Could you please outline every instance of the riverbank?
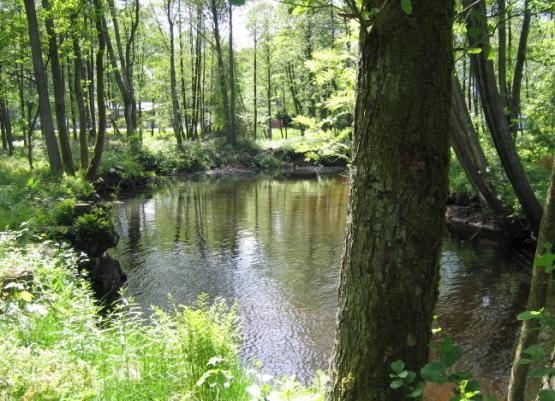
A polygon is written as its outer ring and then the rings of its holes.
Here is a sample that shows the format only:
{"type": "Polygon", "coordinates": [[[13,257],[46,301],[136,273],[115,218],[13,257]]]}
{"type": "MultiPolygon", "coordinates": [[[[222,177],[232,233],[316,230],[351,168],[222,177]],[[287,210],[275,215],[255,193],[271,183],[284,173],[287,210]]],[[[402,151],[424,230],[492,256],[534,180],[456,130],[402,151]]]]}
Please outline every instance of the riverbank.
{"type": "Polygon", "coordinates": [[[103,322],[98,313],[98,308],[87,280],[79,272],[79,256],[66,246],[49,241],[28,243],[25,233],[3,232],[0,237],[0,348],[3,362],[0,366],[0,400],[56,399],[87,400],[149,400],[198,399],[228,401],[259,400],[255,393],[280,395],[287,390],[295,399],[318,400],[320,388],[305,388],[290,379],[287,385],[278,381],[272,386],[261,380],[260,375],[249,372],[240,365],[237,352],[239,338],[236,308],[218,299],[210,304],[202,297],[194,307],[177,307],[167,313],[157,309],[148,322],[136,305],[120,304],[103,322]]]}

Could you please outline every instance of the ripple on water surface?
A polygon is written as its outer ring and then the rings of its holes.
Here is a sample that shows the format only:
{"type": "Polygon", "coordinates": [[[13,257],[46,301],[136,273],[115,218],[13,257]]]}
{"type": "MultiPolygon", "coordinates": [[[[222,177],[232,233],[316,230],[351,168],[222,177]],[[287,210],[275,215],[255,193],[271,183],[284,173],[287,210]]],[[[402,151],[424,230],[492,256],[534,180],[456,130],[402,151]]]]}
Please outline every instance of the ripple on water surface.
{"type": "MultiPolygon", "coordinates": [[[[121,239],[117,251],[128,276],[127,293],[144,306],[156,305],[167,306],[169,293],[177,303],[192,304],[201,293],[238,300],[244,340],[240,351],[245,361],[261,360],[268,371],[274,374],[293,374],[304,381],[309,381],[319,369],[327,369],[335,326],[337,287],[347,205],[348,185],[343,177],[331,176],[318,179],[229,178],[217,180],[182,180],[170,184],[148,197],[138,197],[124,202],[115,208],[116,223],[121,239]]],[[[514,317],[522,307],[526,297],[521,284],[525,280],[521,266],[515,266],[510,257],[492,250],[445,240],[441,263],[440,298],[438,304],[438,325],[466,350],[462,366],[472,369],[488,389],[502,392],[506,385],[518,325],[514,317]]]]}

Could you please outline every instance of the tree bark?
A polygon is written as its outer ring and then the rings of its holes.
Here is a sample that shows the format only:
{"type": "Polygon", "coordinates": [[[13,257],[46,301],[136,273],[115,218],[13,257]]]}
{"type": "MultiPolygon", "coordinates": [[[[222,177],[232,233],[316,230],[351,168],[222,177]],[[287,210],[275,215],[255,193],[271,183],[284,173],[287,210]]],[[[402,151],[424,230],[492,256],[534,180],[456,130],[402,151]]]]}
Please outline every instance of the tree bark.
{"type": "Polygon", "coordinates": [[[234,145],[236,144],[236,91],[235,82],[233,40],[233,16],[232,12],[233,6],[230,1],[228,5],[229,9],[229,64],[230,98],[230,125],[227,140],[229,144],[234,145]]]}
{"type": "Polygon", "coordinates": [[[102,0],[94,0],[95,16],[95,22],[98,44],[96,56],[96,87],[98,110],[98,128],[95,145],[92,158],[86,174],[87,179],[94,180],[97,176],[103,154],[106,129],[106,107],[104,95],[104,56],[106,44],[103,27],[103,7],[102,0]]]}
{"type": "Polygon", "coordinates": [[[267,138],[272,140],[272,114],[271,93],[272,89],[271,74],[271,51],[270,46],[269,23],[268,16],[265,16],[264,24],[265,34],[265,45],[266,67],[267,93],[267,115],[268,113],[267,122],[267,138]]]}
{"type": "Polygon", "coordinates": [[[498,16],[498,24],[497,28],[498,32],[498,81],[499,89],[504,107],[508,106],[507,80],[506,75],[506,26],[505,22],[506,18],[506,13],[505,0],[497,0],[498,16]]]}
{"type": "Polygon", "coordinates": [[[42,135],[45,139],[50,168],[54,172],[62,171],[62,163],[57,141],[55,134],[48,91],[47,77],[42,58],[42,53],[37,16],[34,0],[24,0],[26,12],[32,57],[38,96],[39,100],[39,109],[42,135]]]}
{"type": "Polygon", "coordinates": [[[468,13],[466,20],[471,47],[477,47],[481,49],[480,54],[471,54],[471,65],[475,75],[485,118],[500,160],[518,198],[532,230],[537,231],[541,218],[542,212],[541,207],[532,189],[515,147],[501,98],[497,86],[492,62],[488,56],[490,49],[484,0],[463,0],[463,4],[468,13]],[[471,32],[479,32],[476,37],[472,37],[471,32]]]}
{"type": "Polygon", "coordinates": [[[449,141],[451,134],[449,116],[451,105],[453,2],[446,0],[413,0],[413,14],[405,15],[398,2],[386,2],[374,20],[371,30],[361,29],[359,41],[360,54],[353,138],[353,154],[348,219],[339,290],[339,307],[329,390],[326,401],[396,401],[413,399],[402,391],[390,389],[390,364],[399,358],[405,362],[408,369],[417,371],[428,361],[433,313],[438,294],[439,262],[448,187],[449,141]]]}
{"type": "Polygon", "coordinates": [[[465,102],[463,93],[457,78],[453,75],[452,82],[452,106],[450,114],[453,135],[452,144],[459,161],[467,176],[471,184],[478,195],[483,206],[487,208],[498,221],[503,222],[504,228],[509,228],[509,223],[507,220],[507,211],[498,197],[493,187],[487,177],[487,161],[480,145],[465,102]]]}
{"type": "Polygon", "coordinates": [[[89,134],[91,139],[96,139],[96,118],[95,95],[96,91],[95,87],[94,70],[94,52],[92,48],[90,51],[90,58],[87,63],[87,76],[89,84],[88,87],[88,95],[89,103],[88,101],[89,109],[89,121],[91,129],[89,134]]]}
{"type": "Polygon", "coordinates": [[[257,109],[257,24],[255,19],[254,31],[253,36],[254,40],[253,57],[253,129],[254,139],[257,140],[257,124],[258,120],[257,109]]]}
{"type": "MultiPolygon", "coordinates": [[[[533,265],[532,276],[526,310],[535,311],[539,310],[546,305],[549,286],[550,274],[546,273],[546,269],[537,265],[538,259],[548,252],[553,253],[555,251],[555,160],[552,169],[550,187],[547,197],[537,243],[535,259],[533,265]]],[[[519,363],[523,355],[523,351],[538,341],[538,331],[539,323],[537,319],[533,319],[523,321],[515,356],[511,371],[511,375],[509,383],[508,401],[524,401],[528,373],[530,365],[519,363]]]]}
{"type": "Polygon", "coordinates": [[[518,47],[513,78],[511,98],[509,104],[511,119],[510,127],[514,138],[519,130],[521,96],[521,92],[524,66],[526,59],[527,44],[530,27],[531,15],[529,0],[525,0],[524,5],[524,14],[518,47]]]}
{"type": "Polygon", "coordinates": [[[83,70],[83,65],[82,54],[78,38],[73,38],[74,62],[74,79],[75,95],[78,109],[79,131],[80,161],[80,165],[82,169],[87,169],[89,163],[88,158],[87,120],[82,82],[83,70]]]}
{"type": "Polygon", "coordinates": [[[42,0],[42,7],[47,11],[47,15],[45,19],[45,25],[48,37],[49,54],[54,93],[54,97],[55,111],[59,140],[64,167],[68,173],[73,174],[74,170],[71,147],[69,137],[66,121],[65,94],[65,86],[62,72],[62,68],[59,57],[57,40],[51,9],[49,0],[42,0]]]}
{"type": "Polygon", "coordinates": [[[181,123],[179,103],[177,91],[177,85],[175,61],[175,48],[174,25],[174,18],[172,15],[173,0],[169,0],[165,5],[169,27],[170,55],[170,79],[172,106],[172,120],[174,132],[176,138],[178,150],[182,150],[183,146],[183,133],[181,123]]]}
{"type": "Polygon", "coordinates": [[[67,87],[69,94],[70,111],[73,139],[75,142],[78,140],[76,123],[77,123],[74,94],[75,90],[72,86],[75,83],[74,76],[72,80],[71,68],[69,63],[67,66],[67,87]]]}
{"type": "Polygon", "coordinates": [[[218,69],[219,83],[221,95],[224,117],[224,129],[226,136],[229,136],[231,126],[231,120],[225,73],[225,69],[221,44],[221,40],[219,26],[219,13],[216,0],[210,0],[210,5],[213,23],[214,44],[216,53],[218,69]]]}
{"type": "Polygon", "coordinates": [[[13,136],[11,120],[10,116],[10,112],[5,99],[0,98],[0,119],[2,122],[2,133],[3,139],[5,134],[5,136],[8,153],[10,156],[13,155],[14,151],[13,136]]]}

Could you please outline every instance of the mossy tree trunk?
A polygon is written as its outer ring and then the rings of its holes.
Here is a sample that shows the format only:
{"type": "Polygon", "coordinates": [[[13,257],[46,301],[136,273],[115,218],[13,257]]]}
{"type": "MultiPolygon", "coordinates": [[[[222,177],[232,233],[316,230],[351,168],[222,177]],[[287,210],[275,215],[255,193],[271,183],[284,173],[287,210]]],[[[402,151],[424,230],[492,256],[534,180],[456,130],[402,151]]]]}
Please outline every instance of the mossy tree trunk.
{"type": "Polygon", "coordinates": [[[339,291],[339,306],[335,343],[327,401],[393,401],[409,399],[402,391],[390,389],[390,362],[403,359],[410,370],[417,370],[427,362],[434,306],[438,296],[439,260],[444,224],[448,182],[451,92],[453,3],[449,0],[413,0],[413,13],[405,16],[398,2],[387,2],[376,17],[370,30],[360,29],[360,54],[353,140],[353,156],[348,220],[339,291]]]}
{"type": "MultiPolygon", "coordinates": [[[[555,252],[554,243],[555,245],[555,161],[552,170],[550,187],[544,209],[543,216],[540,228],[536,251],[529,294],[527,304],[527,310],[536,311],[544,307],[546,304],[549,288],[550,274],[546,272],[545,268],[538,266],[539,259],[548,252],[555,252]]],[[[521,359],[525,357],[522,352],[538,341],[538,333],[539,323],[537,319],[523,321],[509,382],[508,401],[524,401],[526,386],[530,364],[520,364],[521,359]]]]}

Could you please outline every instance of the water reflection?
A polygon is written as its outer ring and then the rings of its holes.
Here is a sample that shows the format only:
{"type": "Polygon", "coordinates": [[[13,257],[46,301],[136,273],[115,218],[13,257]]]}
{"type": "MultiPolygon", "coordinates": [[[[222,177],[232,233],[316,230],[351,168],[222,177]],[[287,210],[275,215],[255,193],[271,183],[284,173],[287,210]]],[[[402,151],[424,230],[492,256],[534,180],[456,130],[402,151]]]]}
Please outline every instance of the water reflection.
{"type": "MultiPolygon", "coordinates": [[[[169,292],[177,303],[190,304],[203,292],[239,301],[243,325],[244,342],[241,351],[245,360],[261,360],[268,371],[277,374],[294,374],[303,380],[311,379],[317,369],[326,369],[332,345],[336,308],[336,291],[344,231],[348,188],[345,178],[336,175],[314,179],[225,178],[176,181],[150,196],[131,199],[115,208],[116,222],[121,239],[118,249],[120,259],[128,274],[127,292],[143,305],[166,305],[169,292]]],[[[523,304],[525,295],[519,284],[526,279],[511,260],[490,249],[481,249],[447,240],[444,242],[438,324],[466,349],[464,366],[472,369],[489,388],[499,390],[505,387],[517,329],[514,317],[523,304]]]]}

